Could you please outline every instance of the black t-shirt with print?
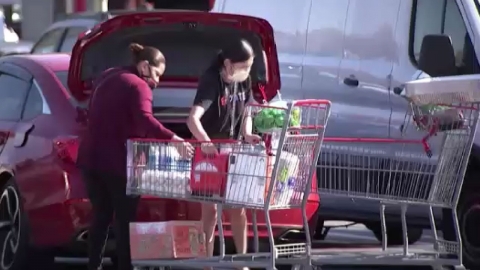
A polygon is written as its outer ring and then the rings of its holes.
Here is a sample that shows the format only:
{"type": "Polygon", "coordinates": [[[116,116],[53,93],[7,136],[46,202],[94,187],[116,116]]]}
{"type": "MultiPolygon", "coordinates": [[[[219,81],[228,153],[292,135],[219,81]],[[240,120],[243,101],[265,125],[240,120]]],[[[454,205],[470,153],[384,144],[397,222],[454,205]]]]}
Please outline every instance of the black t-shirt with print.
{"type": "Polygon", "coordinates": [[[223,81],[217,69],[209,69],[201,77],[193,105],[201,106],[206,110],[201,119],[202,125],[210,138],[219,139],[234,138],[238,137],[244,110],[247,103],[250,99],[251,93],[251,82],[249,77],[245,82],[237,83],[232,83],[228,84],[223,81]]]}

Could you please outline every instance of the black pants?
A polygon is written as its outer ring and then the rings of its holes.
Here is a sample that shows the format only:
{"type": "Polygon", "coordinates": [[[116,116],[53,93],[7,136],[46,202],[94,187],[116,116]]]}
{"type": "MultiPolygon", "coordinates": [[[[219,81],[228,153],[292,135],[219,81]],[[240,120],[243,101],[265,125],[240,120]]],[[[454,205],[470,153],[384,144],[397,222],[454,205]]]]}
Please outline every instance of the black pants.
{"type": "Polygon", "coordinates": [[[131,197],[126,195],[126,180],[125,178],[105,173],[87,170],[83,170],[82,172],[90,201],[92,205],[92,213],[93,219],[89,230],[88,245],[88,256],[89,258],[88,269],[92,270],[101,268],[101,264],[108,234],[109,227],[115,215],[114,231],[116,242],[116,250],[119,270],[131,270],[130,242],[129,235],[129,222],[135,218],[139,197],[131,197]]]}

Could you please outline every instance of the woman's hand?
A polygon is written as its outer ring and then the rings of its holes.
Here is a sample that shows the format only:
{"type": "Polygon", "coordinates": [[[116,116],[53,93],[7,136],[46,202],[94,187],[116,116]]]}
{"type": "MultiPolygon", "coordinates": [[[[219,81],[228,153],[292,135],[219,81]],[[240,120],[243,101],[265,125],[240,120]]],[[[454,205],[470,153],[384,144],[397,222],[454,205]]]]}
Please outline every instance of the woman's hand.
{"type": "Polygon", "coordinates": [[[181,138],[175,135],[174,135],[172,139],[172,140],[176,141],[173,144],[182,158],[189,159],[193,157],[194,151],[195,150],[193,146],[188,142],[185,142],[184,139],[181,138]]]}
{"type": "Polygon", "coordinates": [[[201,148],[202,152],[206,154],[210,154],[213,155],[218,154],[218,152],[217,148],[214,144],[210,142],[206,142],[201,144],[201,148]]]}
{"type": "Polygon", "coordinates": [[[244,136],[244,139],[247,143],[255,145],[256,144],[260,143],[262,139],[259,135],[255,134],[249,134],[244,136]]]}
{"type": "Polygon", "coordinates": [[[194,152],[194,148],[190,143],[186,142],[176,142],[175,145],[175,147],[179,153],[181,157],[185,159],[189,159],[193,157],[194,152]]]}

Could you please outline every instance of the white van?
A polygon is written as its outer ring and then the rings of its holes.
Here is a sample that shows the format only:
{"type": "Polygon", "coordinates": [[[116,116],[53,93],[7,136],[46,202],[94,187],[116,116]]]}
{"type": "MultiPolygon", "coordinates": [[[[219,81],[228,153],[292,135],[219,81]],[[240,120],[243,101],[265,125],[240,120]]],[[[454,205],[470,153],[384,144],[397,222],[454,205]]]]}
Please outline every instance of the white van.
{"type": "MultiPolygon", "coordinates": [[[[420,69],[432,77],[480,73],[477,56],[480,56],[480,3],[476,0],[243,0],[216,0],[212,11],[247,15],[264,18],[273,26],[279,57],[283,98],[291,99],[306,98],[324,98],[332,101],[332,114],[327,131],[328,136],[345,137],[399,138],[407,106],[406,101],[393,92],[402,88],[403,83],[418,78],[420,73],[419,61],[423,41],[426,61],[420,69]]],[[[464,261],[467,268],[476,269],[480,267],[480,181],[480,136],[476,137],[459,204],[458,213],[463,241],[464,261]]],[[[366,224],[377,237],[381,237],[378,210],[378,204],[350,199],[342,201],[321,197],[320,219],[352,220],[366,224]]],[[[428,227],[429,222],[425,210],[419,208],[410,210],[409,223],[409,241],[414,242],[420,239],[424,227],[428,227]]],[[[398,213],[393,210],[388,218],[388,241],[392,244],[403,243],[398,213]]],[[[445,238],[452,237],[450,214],[442,222],[445,238]]],[[[322,152],[330,156],[340,154],[342,147],[331,147],[327,144],[322,152]]],[[[327,175],[328,169],[322,167],[329,158],[321,159],[317,176],[327,175]]],[[[351,177],[371,177],[358,174],[345,174],[351,177]]],[[[377,160],[376,166],[382,166],[386,160],[377,160]]],[[[320,220],[317,232],[324,225],[320,220]]]]}

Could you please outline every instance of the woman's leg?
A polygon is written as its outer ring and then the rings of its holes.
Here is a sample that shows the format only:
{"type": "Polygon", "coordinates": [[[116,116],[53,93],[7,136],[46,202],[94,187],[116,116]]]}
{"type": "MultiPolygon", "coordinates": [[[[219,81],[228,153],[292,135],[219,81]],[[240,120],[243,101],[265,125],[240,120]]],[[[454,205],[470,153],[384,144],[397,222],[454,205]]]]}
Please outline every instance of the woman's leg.
{"type": "Polygon", "coordinates": [[[89,229],[88,246],[88,255],[89,261],[87,266],[89,270],[101,269],[104,250],[106,244],[109,225],[113,217],[114,211],[113,204],[112,206],[106,182],[108,180],[100,174],[92,171],[84,170],[83,169],[82,174],[90,201],[92,205],[92,209],[93,219],[89,229]]]}
{"type": "Polygon", "coordinates": [[[213,256],[215,234],[215,231],[217,215],[216,205],[212,203],[205,203],[203,204],[202,205],[202,220],[204,232],[205,233],[207,252],[207,256],[213,256]]]}
{"type": "Polygon", "coordinates": [[[247,221],[246,212],[244,208],[232,208],[228,210],[230,218],[231,227],[236,250],[237,254],[245,254],[247,251],[247,221]]]}

